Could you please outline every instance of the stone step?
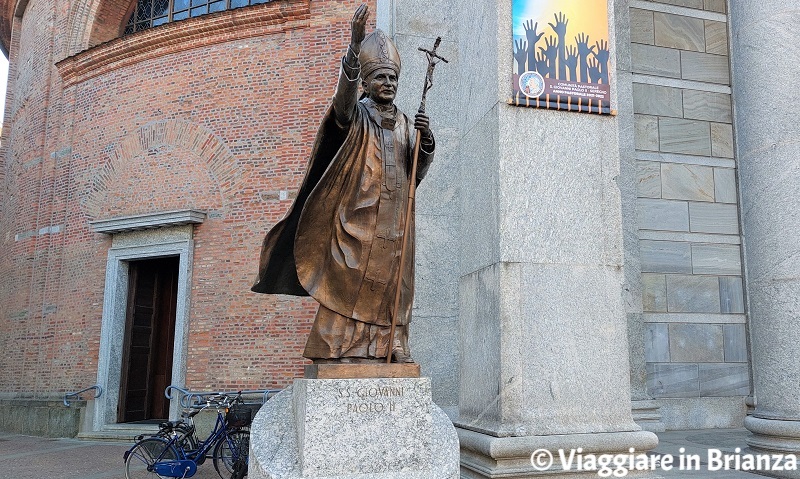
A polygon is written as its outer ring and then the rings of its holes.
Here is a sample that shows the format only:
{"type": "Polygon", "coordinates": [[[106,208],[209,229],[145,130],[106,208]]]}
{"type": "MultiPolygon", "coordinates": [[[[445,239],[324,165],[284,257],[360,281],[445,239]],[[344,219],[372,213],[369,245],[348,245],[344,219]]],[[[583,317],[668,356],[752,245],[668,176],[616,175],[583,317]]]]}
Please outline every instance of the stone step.
{"type": "Polygon", "coordinates": [[[90,441],[98,441],[124,443],[133,443],[136,437],[140,435],[151,435],[158,432],[158,427],[155,425],[117,424],[115,425],[107,425],[100,431],[88,431],[80,432],[77,436],[78,439],[90,441]]]}
{"type": "Polygon", "coordinates": [[[124,434],[120,432],[98,431],[90,431],[86,432],[81,432],[75,437],[80,440],[119,443],[132,444],[135,442],[134,438],[140,434],[124,434]]]}

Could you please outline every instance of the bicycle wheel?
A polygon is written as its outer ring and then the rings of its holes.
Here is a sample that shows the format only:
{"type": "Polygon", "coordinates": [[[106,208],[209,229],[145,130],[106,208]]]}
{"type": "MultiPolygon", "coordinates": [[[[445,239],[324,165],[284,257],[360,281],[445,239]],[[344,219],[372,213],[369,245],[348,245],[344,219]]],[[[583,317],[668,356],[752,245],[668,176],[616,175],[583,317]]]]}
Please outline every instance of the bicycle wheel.
{"type": "Polygon", "coordinates": [[[249,453],[249,431],[245,430],[228,431],[229,432],[219,440],[214,449],[213,458],[213,463],[216,470],[222,479],[229,479],[234,470],[234,464],[239,457],[247,457],[249,453]]]}
{"type": "Polygon", "coordinates": [[[130,451],[125,462],[125,469],[126,479],[152,479],[165,477],[147,469],[151,466],[158,460],[174,460],[178,458],[177,452],[173,446],[163,439],[155,437],[151,437],[140,440],[130,451]]]}
{"type": "Polygon", "coordinates": [[[245,457],[239,457],[234,463],[234,468],[233,472],[230,477],[230,479],[243,479],[247,475],[248,471],[248,459],[245,455],[245,457]]]}

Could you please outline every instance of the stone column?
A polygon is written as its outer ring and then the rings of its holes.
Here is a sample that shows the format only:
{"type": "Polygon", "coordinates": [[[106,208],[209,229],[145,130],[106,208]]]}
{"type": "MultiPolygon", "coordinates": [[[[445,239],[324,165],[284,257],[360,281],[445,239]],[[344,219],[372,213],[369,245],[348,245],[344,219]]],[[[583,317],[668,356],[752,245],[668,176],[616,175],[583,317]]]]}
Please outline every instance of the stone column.
{"type": "Polygon", "coordinates": [[[800,46],[796,28],[800,21],[800,6],[780,0],[735,0],[730,3],[733,94],[744,247],[756,409],[745,421],[745,426],[754,433],[747,441],[752,447],[769,451],[800,452],[800,331],[797,321],[800,308],[800,213],[800,189],[797,184],[800,173],[800,127],[795,110],[800,98],[800,92],[796,87],[800,71],[800,46]]]}
{"type": "MultiPolygon", "coordinates": [[[[468,12],[459,18],[460,83],[451,87],[460,92],[463,105],[461,139],[456,157],[461,173],[461,255],[459,285],[460,367],[459,432],[463,478],[522,477],[551,474],[573,477],[560,471],[559,460],[543,472],[530,464],[533,451],[582,448],[585,453],[643,452],[655,446],[658,439],[632,421],[628,329],[622,286],[624,282],[622,206],[619,183],[622,149],[630,146],[631,122],[612,117],[507,106],[512,70],[511,1],[483,2],[453,0],[454,10],[468,12]]],[[[627,62],[629,45],[627,37],[620,41],[612,30],[611,39],[617,53],[616,71],[612,75],[612,91],[630,80],[627,62]]],[[[612,2],[610,25],[627,21],[627,2],[612,2]]],[[[618,108],[629,116],[632,109],[629,84],[618,108]]]]}

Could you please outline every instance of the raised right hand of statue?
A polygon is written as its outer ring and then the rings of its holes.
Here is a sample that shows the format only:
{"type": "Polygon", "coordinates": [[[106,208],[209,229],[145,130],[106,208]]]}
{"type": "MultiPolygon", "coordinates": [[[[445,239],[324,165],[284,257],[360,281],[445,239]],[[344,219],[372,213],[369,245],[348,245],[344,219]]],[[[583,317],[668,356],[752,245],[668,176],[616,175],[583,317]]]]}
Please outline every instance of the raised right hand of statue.
{"type": "Polygon", "coordinates": [[[350,47],[357,55],[360,51],[361,42],[365,39],[366,34],[366,25],[369,14],[368,6],[365,4],[361,4],[354,14],[351,24],[351,43],[350,47]]]}

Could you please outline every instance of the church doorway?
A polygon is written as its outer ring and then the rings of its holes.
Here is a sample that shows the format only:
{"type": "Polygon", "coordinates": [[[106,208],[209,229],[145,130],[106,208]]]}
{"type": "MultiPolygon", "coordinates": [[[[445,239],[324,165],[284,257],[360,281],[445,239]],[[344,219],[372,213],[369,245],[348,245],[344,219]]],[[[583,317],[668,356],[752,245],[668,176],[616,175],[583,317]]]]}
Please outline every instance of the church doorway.
{"type": "Polygon", "coordinates": [[[170,402],[164,395],[164,390],[172,382],[173,357],[178,290],[179,256],[173,256],[154,259],[128,261],[128,296],[126,312],[117,422],[123,423],[164,419],[169,417],[170,402]]]}

